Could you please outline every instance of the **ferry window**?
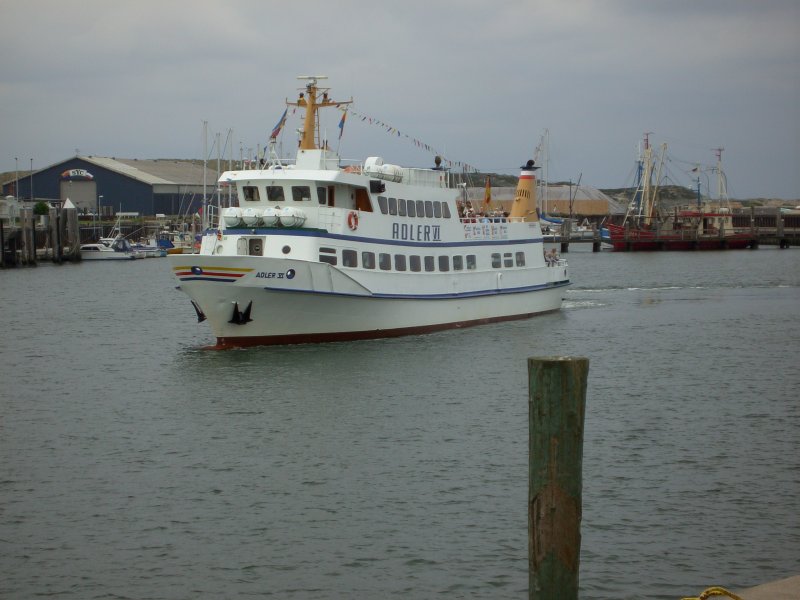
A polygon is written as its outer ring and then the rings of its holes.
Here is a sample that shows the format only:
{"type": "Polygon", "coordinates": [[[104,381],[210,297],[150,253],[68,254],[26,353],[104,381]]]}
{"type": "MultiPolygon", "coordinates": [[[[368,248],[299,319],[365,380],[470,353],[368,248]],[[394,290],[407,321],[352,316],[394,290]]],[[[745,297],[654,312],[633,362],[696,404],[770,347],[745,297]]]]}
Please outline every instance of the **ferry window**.
{"type": "Polygon", "coordinates": [[[319,250],[319,261],[325,263],[336,265],[337,261],[336,250],[332,248],[327,248],[321,247],[319,250]]]}
{"type": "Polygon", "coordinates": [[[406,216],[406,200],[404,199],[398,199],[398,215],[401,216],[406,216]]]}
{"type": "Polygon", "coordinates": [[[311,196],[310,187],[308,186],[292,186],[292,193],[293,201],[297,202],[306,201],[310,201],[311,196]]]}
{"type": "Polygon", "coordinates": [[[504,253],[504,257],[503,255],[504,261],[504,267],[508,268],[509,267],[513,267],[514,263],[513,264],[512,254],[510,253],[504,253]]]}
{"type": "Polygon", "coordinates": [[[243,192],[245,201],[260,201],[259,190],[256,186],[243,186],[243,192]]]}
{"type": "Polygon", "coordinates": [[[342,263],[344,267],[358,267],[358,255],[357,251],[353,250],[342,250],[342,263]]]}
{"type": "Polygon", "coordinates": [[[395,266],[395,270],[400,271],[406,271],[406,256],[402,254],[395,254],[394,256],[395,266]]]}
{"type": "Polygon", "coordinates": [[[439,271],[445,272],[450,270],[450,265],[449,256],[438,256],[438,263],[439,271]]]}
{"type": "Polygon", "coordinates": [[[448,203],[442,203],[442,213],[444,218],[449,219],[451,218],[451,214],[448,203]]]}
{"type": "Polygon", "coordinates": [[[273,201],[277,202],[284,201],[284,194],[282,186],[267,186],[267,197],[269,201],[273,201]]]}
{"type": "Polygon", "coordinates": [[[491,266],[494,268],[500,268],[502,263],[501,258],[501,254],[499,253],[492,253],[491,258],[491,266]]]}
{"type": "Polygon", "coordinates": [[[433,202],[429,200],[424,202],[424,212],[425,216],[429,218],[433,217],[433,202]]]}
{"type": "Polygon", "coordinates": [[[391,255],[387,253],[379,253],[378,258],[378,262],[380,270],[391,270],[391,255]]]}
{"type": "Polygon", "coordinates": [[[525,253],[521,251],[517,252],[516,252],[515,256],[516,260],[516,266],[520,267],[525,266],[525,253]]]}
{"type": "Polygon", "coordinates": [[[412,255],[409,257],[410,269],[413,272],[421,272],[421,259],[419,255],[412,255]]]}
{"type": "Polygon", "coordinates": [[[424,201],[420,200],[416,200],[416,215],[419,217],[424,217],[425,215],[425,205],[424,201]]]}
{"type": "Polygon", "coordinates": [[[424,256],[424,268],[426,272],[433,272],[435,269],[435,256],[424,256]]]}
{"type": "Polygon", "coordinates": [[[407,213],[409,217],[414,217],[416,216],[416,212],[415,208],[416,204],[414,200],[409,200],[407,203],[407,213]]]}
{"type": "Polygon", "coordinates": [[[327,203],[327,189],[324,187],[317,187],[317,191],[318,201],[320,205],[326,205],[327,203]]]}
{"type": "Polygon", "coordinates": [[[437,218],[441,218],[441,203],[439,202],[435,202],[433,203],[433,207],[434,217],[437,218]]]}
{"type": "Polygon", "coordinates": [[[378,196],[378,201],[380,210],[382,214],[387,214],[388,212],[387,202],[387,198],[384,196],[378,196]]]}
{"type": "Polygon", "coordinates": [[[375,254],[372,252],[368,252],[364,251],[366,252],[362,252],[362,264],[363,268],[368,269],[375,269],[375,254]]]}
{"type": "Polygon", "coordinates": [[[390,215],[396,215],[397,213],[397,202],[396,198],[390,197],[388,199],[388,211],[390,215]]]}
{"type": "Polygon", "coordinates": [[[452,256],[453,270],[458,271],[464,270],[463,269],[463,256],[460,255],[452,256]]]}
{"type": "Polygon", "coordinates": [[[474,255],[467,255],[466,257],[466,261],[467,269],[470,270],[475,270],[476,268],[476,256],[474,255]]]}

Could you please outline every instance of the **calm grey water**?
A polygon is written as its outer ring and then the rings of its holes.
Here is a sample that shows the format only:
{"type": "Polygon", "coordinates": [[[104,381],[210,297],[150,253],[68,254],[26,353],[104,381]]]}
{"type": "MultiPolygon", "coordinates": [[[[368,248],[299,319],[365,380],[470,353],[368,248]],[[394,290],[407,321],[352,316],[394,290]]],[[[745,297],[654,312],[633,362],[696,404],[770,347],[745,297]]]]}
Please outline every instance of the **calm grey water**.
{"type": "Polygon", "coordinates": [[[187,298],[177,290],[165,260],[51,266],[0,272],[0,598],[54,596],[61,598],[527,598],[527,357],[545,355],[589,356],[580,584],[582,598],[680,598],[716,584],[736,589],[800,573],[800,250],[635,254],[593,253],[575,248],[570,254],[574,282],[560,314],[433,335],[380,341],[216,352],[201,349],[213,341],[206,324],[197,324],[187,298]]]}

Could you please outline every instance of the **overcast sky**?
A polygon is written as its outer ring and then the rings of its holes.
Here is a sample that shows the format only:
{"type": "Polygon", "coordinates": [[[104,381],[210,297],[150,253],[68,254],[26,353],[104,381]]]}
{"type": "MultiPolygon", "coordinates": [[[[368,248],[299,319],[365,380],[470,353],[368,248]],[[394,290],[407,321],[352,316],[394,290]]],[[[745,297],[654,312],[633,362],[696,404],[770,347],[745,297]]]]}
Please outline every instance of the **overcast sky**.
{"type": "MultiPolygon", "coordinates": [[[[721,147],[730,197],[800,198],[800,0],[652,0],[404,1],[400,2],[228,0],[222,1],[3,0],[0,4],[0,171],[42,168],[80,153],[125,158],[201,158],[204,152],[203,121],[208,121],[209,153],[216,134],[232,130],[234,155],[265,144],[288,99],[297,97],[297,75],[325,74],[333,99],[354,99],[339,150],[344,158],[359,159],[378,154],[387,162],[413,166],[432,166],[432,154],[419,147],[416,140],[436,149],[449,159],[481,170],[516,174],[549,129],[549,180],[576,180],[601,188],[630,186],[639,140],[649,131],[654,145],[668,144],[667,172],[674,183],[689,184],[693,164],[714,165],[714,148],[721,147]]],[[[290,118],[280,140],[287,151],[295,146],[300,113],[290,118]]],[[[337,144],[339,113],[332,111],[322,119],[334,149],[337,144]]],[[[703,171],[700,186],[716,191],[714,172],[703,171]]]]}

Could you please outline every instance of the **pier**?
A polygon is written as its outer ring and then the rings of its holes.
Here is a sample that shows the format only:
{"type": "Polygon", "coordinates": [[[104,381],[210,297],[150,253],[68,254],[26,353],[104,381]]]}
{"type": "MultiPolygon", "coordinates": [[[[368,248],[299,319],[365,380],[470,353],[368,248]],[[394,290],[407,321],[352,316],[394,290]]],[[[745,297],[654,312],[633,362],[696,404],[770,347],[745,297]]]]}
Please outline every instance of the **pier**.
{"type": "Polygon", "coordinates": [[[47,214],[35,214],[32,207],[17,208],[8,203],[0,205],[0,268],[22,266],[35,266],[41,260],[51,260],[55,263],[80,260],[80,234],[77,210],[68,200],[63,207],[49,207],[47,214]]]}
{"type": "MultiPolygon", "coordinates": [[[[757,214],[753,210],[743,213],[734,215],[734,229],[720,229],[714,233],[703,233],[698,229],[670,231],[669,236],[661,244],[657,232],[652,239],[655,251],[668,249],[669,243],[674,243],[677,235],[681,242],[685,242],[691,250],[703,248],[706,243],[722,242],[723,250],[726,246],[725,235],[736,234],[740,241],[744,236],[748,248],[755,249],[761,246],[777,246],[782,249],[800,246],[800,214],[783,214],[778,211],[770,214],[757,214]]],[[[559,244],[561,253],[568,253],[570,244],[591,244],[593,253],[601,250],[604,241],[600,229],[594,222],[589,229],[570,230],[570,221],[565,221],[566,229],[558,234],[544,234],[545,243],[559,244]]],[[[641,240],[636,229],[625,233],[624,241],[631,246],[641,240]]]]}

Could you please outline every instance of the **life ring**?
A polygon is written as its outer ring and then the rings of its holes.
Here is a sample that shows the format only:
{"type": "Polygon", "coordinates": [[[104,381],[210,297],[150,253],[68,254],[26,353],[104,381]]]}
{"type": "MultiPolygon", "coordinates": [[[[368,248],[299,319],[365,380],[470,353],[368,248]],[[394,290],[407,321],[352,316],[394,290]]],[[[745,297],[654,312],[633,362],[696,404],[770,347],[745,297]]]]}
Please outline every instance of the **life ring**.
{"type": "Polygon", "coordinates": [[[220,231],[217,232],[217,237],[218,241],[221,241],[222,239],[222,232],[220,231]]]}
{"type": "Polygon", "coordinates": [[[355,231],[358,227],[358,223],[359,219],[358,215],[355,211],[351,211],[347,217],[347,223],[350,229],[355,231]]]}

